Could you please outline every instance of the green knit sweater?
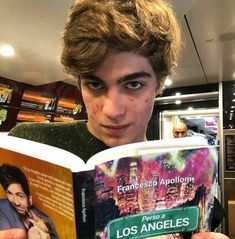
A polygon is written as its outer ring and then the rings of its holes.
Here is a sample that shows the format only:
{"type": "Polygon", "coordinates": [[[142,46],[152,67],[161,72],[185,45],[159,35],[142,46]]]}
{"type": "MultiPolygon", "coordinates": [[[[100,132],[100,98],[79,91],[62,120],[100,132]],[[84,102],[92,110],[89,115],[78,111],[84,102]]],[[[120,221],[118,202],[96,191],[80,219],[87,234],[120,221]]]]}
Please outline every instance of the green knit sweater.
{"type": "Polygon", "coordinates": [[[86,162],[89,158],[95,154],[108,148],[104,143],[93,136],[88,130],[85,122],[75,122],[69,123],[22,123],[13,128],[9,133],[9,135],[26,139],[54,146],[68,151],[75,154],[80,157],[86,162]]]}

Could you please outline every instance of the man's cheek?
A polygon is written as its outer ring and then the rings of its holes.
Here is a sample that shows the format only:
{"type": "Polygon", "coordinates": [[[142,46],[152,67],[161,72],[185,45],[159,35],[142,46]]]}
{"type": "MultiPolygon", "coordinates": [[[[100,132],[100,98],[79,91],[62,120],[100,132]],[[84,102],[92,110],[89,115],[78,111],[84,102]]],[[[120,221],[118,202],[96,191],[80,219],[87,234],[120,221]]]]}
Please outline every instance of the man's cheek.
{"type": "Polygon", "coordinates": [[[151,98],[146,98],[144,102],[145,103],[143,107],[145,110],[152,113],[152,112],[154,105],[154,100],[150,99],[151,98]]]}
{"type": "Polygon", "coordinates": [[[91,104],[93,105],[88,105],[87,108],[87,112],[91,118],[95,118],[101,111],[101,109],[99,105],[100,104],[91,104]]]}

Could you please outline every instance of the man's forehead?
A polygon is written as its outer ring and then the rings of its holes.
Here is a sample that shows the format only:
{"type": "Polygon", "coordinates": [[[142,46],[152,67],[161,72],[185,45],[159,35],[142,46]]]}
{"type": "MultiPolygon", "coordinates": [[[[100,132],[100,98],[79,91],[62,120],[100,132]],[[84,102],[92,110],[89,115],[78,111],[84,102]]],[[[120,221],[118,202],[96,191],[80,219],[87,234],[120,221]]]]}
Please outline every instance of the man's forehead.
{"type": "Polygon", "coordinates": [[[108,74],[108,75],[112,74],[117,75],[126,75],[141,71],[154,72],[152,66],[149,61],[147,57],[142,56],[136,53],[130,52],[120,52],[110,51],[105,57],[101,63],[95,68],[93,73],[98,76],[108,74]]]}
{"type": "Polygon", "coordinates": [[[187,130],[185,129],[179,129],[175,130],[175,132],[185,132],[187,130]]]}
{"type": "Polygon", "coordinates": [[[23,188],[21,184],[19,183],[11,183],[7,188],[6,190],[9,191],[13,191],[14,189],[14,192],[17,188],[17,191],[23,191],[23,188]]]}

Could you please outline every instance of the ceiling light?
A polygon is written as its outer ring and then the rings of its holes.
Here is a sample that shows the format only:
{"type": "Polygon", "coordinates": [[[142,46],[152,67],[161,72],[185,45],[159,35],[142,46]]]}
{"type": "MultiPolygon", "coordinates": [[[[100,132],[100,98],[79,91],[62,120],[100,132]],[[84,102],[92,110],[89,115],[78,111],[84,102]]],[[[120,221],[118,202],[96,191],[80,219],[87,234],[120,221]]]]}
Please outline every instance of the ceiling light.
{"type": "Polygon", "coordinates": [[[186,110],[190,111],[193,111],[193,107],[190,107],[186,110]]]}
{"type": "Polygon", "coordinates": [[[234,109],[235,107],[235,106],[231,106],[231,109],[234,109]]]}
{"type": "Polygon", "coordinates": [[[233,74],[233,78],[235,78],[235,71],[233,74]]]}
{"type": "Polygon", "coordinates": [[[180,96],[181,94],[182,93],[178,92],[174,95],[176,96],[180,96]]]}
{"type": "Polygon", "coordinates": [[[10,57],[14,55],[15,54],[14,49],[11,45],[4,45],[0,46],[0,55],[4,56],[5,57],[10,57]]]}
{"type": "Polygon", "coordinates": [[[170,86],[172,84],[172,80],[171,80],[168,78],[167,77],[164,83],[165,86],[170,86]]]}
{"type": "Polygon", "coordinates": [[[176,104],[178,105],[182,103],[181,102],[180,100],[176,100],[175,103],[176,104]]]}

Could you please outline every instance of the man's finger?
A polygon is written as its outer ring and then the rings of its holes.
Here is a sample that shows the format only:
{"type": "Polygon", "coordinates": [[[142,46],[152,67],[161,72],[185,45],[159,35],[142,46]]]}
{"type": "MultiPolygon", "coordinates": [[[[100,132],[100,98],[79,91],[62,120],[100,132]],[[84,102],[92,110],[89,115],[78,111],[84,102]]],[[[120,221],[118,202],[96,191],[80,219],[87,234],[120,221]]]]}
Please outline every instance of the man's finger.
{"type": "Polygon", "coordinates": [[[3,239],[27,239],[27,235],[25,231],[22,229],[10,229],[8,230],[1,230],[0,233],[0,238],[3,239]]]}
{"type": "Polygon", "coordinates": [[[230,239],[227,236],[221,233],[209,232],[199,232],[201,233],[197,233],[193,234],[192,239],[230,239]]]}

